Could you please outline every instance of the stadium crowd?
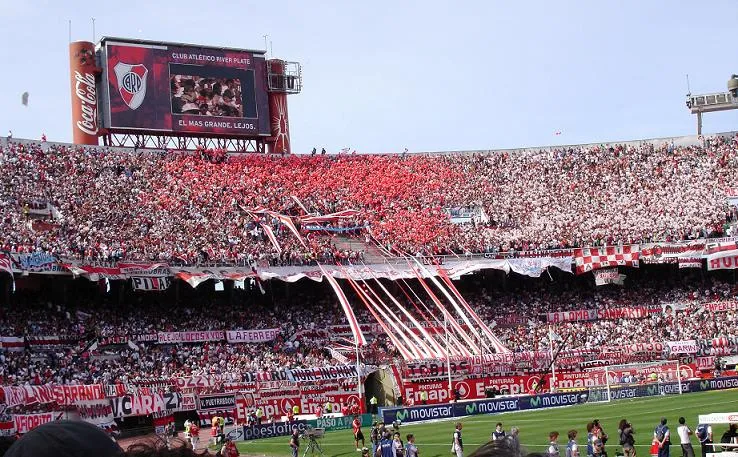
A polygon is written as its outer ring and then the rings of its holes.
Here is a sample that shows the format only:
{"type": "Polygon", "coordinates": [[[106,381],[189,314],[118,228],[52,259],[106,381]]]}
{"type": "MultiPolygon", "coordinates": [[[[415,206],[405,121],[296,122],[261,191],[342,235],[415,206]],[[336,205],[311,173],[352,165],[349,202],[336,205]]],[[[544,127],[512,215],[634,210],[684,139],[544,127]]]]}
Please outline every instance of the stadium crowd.
{"type": "Polygon", "coordinates": [[[226,156],[210,150],[187,154],[10,142],[0,148],[0,219],[3,249],[16,252],[44,251],[60,256],[93,260],[138,259],[193,263],[204,260],[285,265],[360,259],[363,253],[340,250],[327,231],[300,227],[305,243],[304,247],[278,220],[263,214],[258,222],[245,210],[261,207],[294,217],[310,213],[326,214],[348,209],[361,210],[361,215],[329,224],[331,229],[363,229],[391,252],[434,254],[550,249],[577,246],[688,239],[725,234],[737,213],[726,201],[727,190],[738,169],[738,139],[706,138],[704,146],[598,146],[468,155],[346,155],[272,157],[261,155],[226,156]],[[450,208],[473,208],[480,216],[472,223],[453,225],[446,211],[450,208]],[[260,223],[268,224],[275,233],[281,250],[271,244],[260,223]],[[32,217],[35,208],[48,208],[46,220],[32,217]]]}
{"type": "MultiPolygon", "coordinates": [[[[247,307],[229,308],[205,302],[195,306],[184,305],[132,303],[127,306],[86,307],[81,305],[71,308],[29,300],[12,309],[0,308],[0,336],[21,336],[60,335],[76,342],[65,347],[26,346],[25,350],[0,352],[0,384],[91,383],[130,383],[151,382],[195,375],[219,375],[224,382],[241,382],[245,373],[342,364],[354,356],[345,336],[330,333],[331,325],[346,325],[345,316],[334,298],[295,295],[288,301],[277,306],[252,304],[247,307]],[[280,333],[275,341],[261,344],[229,344],[225,342],[166,344],[136,341],[136,335],[154,334],[158,331],[262,329],[279,327],[280,333]],[[113,343],[105,343],[113,337],[126,337],[113,343]]],[[[585,287],[553,291],[531,279],[529,286],[511,292],[462,292],[486,323],[503,322],[508,314],[518,317],[518,325],[497,325],[494,331],[512,351],[548,350],[548,326],[544,313],[557,311],[638,307],[660,308],[662,303],[684,303],[688,308],[673,315],[656,312],[647,317],[560,323],[553,326],[560,336],[565,337],[568,350],[639,343],[725,337],[738,338],[736,311],[713,313],[699,310],[702,302],[736,299],[738,291],[733,284],[715,281],[708,285],[685,282],[674,286],[652,282],[636,283],[631,288],[599,288],[593,291],[585,287]]],[[[363,349],[364,360],[369,363],[400,358],[385,337],[368,334],[370,345],[363,349]],[[382,360],[375,359],[379,355],[387,356],[382,360]]],[[[374,320],[363,307],[355,303],[354,308],[359,322],[370,323],[374,320]]]]}

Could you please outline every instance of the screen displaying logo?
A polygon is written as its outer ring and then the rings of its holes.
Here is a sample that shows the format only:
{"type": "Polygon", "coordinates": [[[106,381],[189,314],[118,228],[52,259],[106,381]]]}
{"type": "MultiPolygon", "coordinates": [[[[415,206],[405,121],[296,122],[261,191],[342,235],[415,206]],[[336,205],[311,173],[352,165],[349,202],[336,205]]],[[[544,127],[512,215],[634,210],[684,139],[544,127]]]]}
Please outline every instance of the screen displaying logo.
{"type": "Polygon", "coordinates": [[[117,79],[118,89],[122,99],[131,110],[136,110],[143,103],[146,93],[148,69],[142,64],[131,65],[119,61],[114,68],[117,79]]]}
{"type": "Polygon", "coordinates": [[[532,397],[530,400],[530,402],[531,406],[535,408],[539,407],[539,406],[541,402],[541,398],[539,397],[532,397]]]}
{"type": "Polygon", "coordinates": [[[396,415],[396,419],[401,421],[405,421],[408,416],[408,411],[405,409],[402,410],[397,412],[396,415]]]}
{"type": "Polygon", "coordinates": [[[477,406],[476,403],[472,403],[472,404],[467,405],[465,409],[467,414],[470,415],[471,415],[475,414],[477,410],[477,406]]]}

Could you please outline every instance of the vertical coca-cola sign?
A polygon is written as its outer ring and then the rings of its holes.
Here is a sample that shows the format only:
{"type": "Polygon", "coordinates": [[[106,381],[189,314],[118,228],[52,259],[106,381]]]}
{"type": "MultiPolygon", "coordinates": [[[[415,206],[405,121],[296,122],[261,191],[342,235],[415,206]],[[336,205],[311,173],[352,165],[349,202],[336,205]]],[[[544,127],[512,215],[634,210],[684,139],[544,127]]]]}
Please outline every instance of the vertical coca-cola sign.
{"type": "Polygon", "coordinates": [[[98,111],[97,106],[98,100],[96,88],[96,75],[97,71],[93,43],[84,41],[70,43],[70,80],[71,86],[73,142],[77,144],[98,145],[98,111]]]}

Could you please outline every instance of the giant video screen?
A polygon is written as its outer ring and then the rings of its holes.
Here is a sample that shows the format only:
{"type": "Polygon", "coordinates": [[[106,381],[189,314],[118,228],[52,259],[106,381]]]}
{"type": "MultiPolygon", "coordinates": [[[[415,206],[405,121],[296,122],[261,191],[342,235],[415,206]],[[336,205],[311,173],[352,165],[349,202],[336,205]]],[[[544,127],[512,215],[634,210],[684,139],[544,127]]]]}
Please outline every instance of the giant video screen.
{"type": "Polygon", "coordinates": [[[105,42],[104,51],[107,91],[106,98],[109,104],[105,126],[116,130],[181,132],[253,136],[270,134],[265,61],[263,55],[245,51],[160,44],[116,42],[105,42]]]}

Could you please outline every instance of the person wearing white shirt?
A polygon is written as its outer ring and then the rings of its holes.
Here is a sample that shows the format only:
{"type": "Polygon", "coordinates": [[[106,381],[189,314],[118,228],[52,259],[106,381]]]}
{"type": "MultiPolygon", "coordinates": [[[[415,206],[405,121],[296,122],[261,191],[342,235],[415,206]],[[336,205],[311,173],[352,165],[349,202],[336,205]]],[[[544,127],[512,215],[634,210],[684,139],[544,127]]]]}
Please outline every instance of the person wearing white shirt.
{"type": "Polygon", "coordinates": [[[682,450],[682,457],[695,457],[694,451],[691,442],[691,436],[693,433],[691,429],[686,425],[686,421],[684,417],[680,417],[678,421],[680,425],[678,426],[677,430],[679,437],[682,450]]]}

